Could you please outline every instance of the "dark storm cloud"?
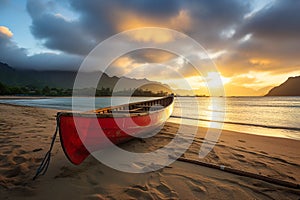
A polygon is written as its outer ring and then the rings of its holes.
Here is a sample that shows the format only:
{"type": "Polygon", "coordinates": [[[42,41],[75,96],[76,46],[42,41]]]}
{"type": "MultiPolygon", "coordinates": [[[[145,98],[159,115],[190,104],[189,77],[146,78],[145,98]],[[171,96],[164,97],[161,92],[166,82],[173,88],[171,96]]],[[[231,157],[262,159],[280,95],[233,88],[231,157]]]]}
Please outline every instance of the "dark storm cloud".
{"type": "Polygon", "coordinates": [[[115,1],[89,1],[71,0],[73,6],[82,16],[81,20],[87,29],[93,31],[94,35],[102,36],[108,36],[117,32],[116,27],[116,22],[122,23],[122,16],[118,18],[114,17],[117,12],[127,11],[142,16],[139,20],[143,24],[145,17],[151,19],[157,20],[157,22],[163,22],[163,21],[179,15],[180,11],[185,10],[190,15],[191,23],[191,27],[185,29],[186,24],[179,24],[175,27],[167,23],[162,26],[182,31],[196,39],[202,44],[209,47],[220,45],[220,42],[226,42],[228,41],[223,41],[219,34],[226,29],[233,28],[242,22],[244,14],[250,11],[250,6],[242,1],[237,0],[219,1],[194,0],[188,1],[167,0],[163,1],[154,0],[131,0],[125,1],[121,0],[115,1]]]}
{"type": "Polygon", "coordinates": [[[252,55],[256,56],[261,55],[268,57],[275,57],[279,59],[292,60],[298,59],[297,55],[300,50],[300,41],[299,37],[300,29],[300,14],[299,10],[300,6],[300,1],[287,0],[283,1],[275,1],[272,5],[261,10],[253,16],[246,20],[239,28],[235,37],[237,39],[242,37],[247,34],[253,34],[250,40],[244,43],[239,44],[237,48],[238,51],[247,52],[252,55]]]}
{"type": "Polygon", "coordinates": [[[185,7],[190,11],[193,22],[192,28],[189,33],[196,40],[207,48],[215,49],[221,48],[225,48],[226,45],[230,45],[233,41],[229,38],[224,38],[221,33],[236,29],[237,26],[242,23],[244,15],[250,11],[250,5],[242,1],[237,0],[219,1],[193,0],[186,4],[185,7]]]}
{"type": "Polygon", "coordinates": [[[270,42],[255,42],[252,40],[248,45],[230,49],[227,53],[223,55],[215,61],[219,69],[223,75],[229,77],[240,74],[245,74],[251,71],[254,72],[267,72],[271,74],[279,74],[285,72],[290,72],[299,70],[300,63],[298,57],[300,49],[299,44],[294,44],[290,46],[287,44],[273,44],[270,42]]]}
{"type": "Polygon", "coordinates": [[[164,17],[171,17],[176,15],[181,8],[182,7],[180,7],[183,2],[182,2],[178,0],[135,0],[124,1],[120,0],[119,3],[121,7],[131,11],[140,13],[141,15],[145,15],[151,17],[159,17],[157,18],[164,17]]]}
{"type": "Polygon", "coordinates": [[[61,16],[57,14],[49,13],[48,9],[56,5],[51,5],[50,3],[44,4],[38,1],[28,1],[27,5],[27,9],[32,18],[31,32],[36,38],[45,40],[43,44],[47,48],[61,51],[73,54],[80,54],[80,55],[88,53],[95,45],[91,37],[89,37],[88,33],[81,28],[77,22],[72,21],[68,21],[61,16]]]}
{"type": "Polygon", "coordinates": [[[104,0],[95,1],[70,0],[70,3],[74,10],[80,14],[80,19],[79,21],[80,25],[86,29],[88,29],[98,42],[118,32],[116,24],[124,22],[122,15],[123,11],[134,13],[141,16],[146,17],[157,20],[164,19],[174,16],[180,11],[179,2],[178,0],[126,0],[102,1],[104,0]]]}
{"type": "Polygon", "coordinates": [[[234,37],[234,42],[228,49],[228,53],[220,58],[218,62],[220,67],[225,74],[229,76],[236,74],[245,73],[252,71],[267,71],[271,73],[280,73],[298,70],[300,65],[299,59],[300,45],[299,33],[300,31],[300,14],[299,10],[300,6],[300,1],[287,0],[285,1],[276,1],[271,5],[261,10],[243,21],[245,22],[239,26],[234,37]],[[250,40],[245,41],[241,40],[246,34],[251,34],[250,40]],[[253,60],[258,60],[254,62],[253,60]]]}
{"type": "Polygon", "coordinates": [[[16,43],[13,42],[10,37],[9,37],[5,34],[1,32],[0,33],[0,61],[15,65],[17,64],[21,64],[19,62],[19,60],[24,60],[26,57],[26,53],[27,55],[26,49],[22,48],[19,48],[16,43]]]}
{"type": "Polygon", "coordinates": [[[31,28],[33,35],[37,38],[41,39],[45,39],[44,45],[50,49],[59,50],[70,53],[75,54],[80,54],[80,55],[88,53],[95,45],[93,41],[86,32],[79,28],[77,24],[72,22],[69,22],[62,18],[48,14],[44,14],[43,16],[37,19],[34,19],[31,28]]]}
{"type": "MultiPolygon", "coordinates": [[[[53,54],[40,54],[28,57],[25,49],[21,49],[10,41],[11,47],[2,51],[1,55],[7,54],[6,58],[10,58],[10,55],[16,54],[22,59],[10,59],[13,64],[24,66],[31,61],[30,67],[44,68],[57,67],[60,61],[62,67],[79,66],[75,61],[80,60],[78,55],[86,55],[96,44],[121,30],[116,26],[125,22],[122,17],[124,13],[134,13],[137,17],[141,16],[139,19],[143,25],[143,20],[153,20],[158,22],[159,26],[170,28],[174,28],[180,31],[184,31],[188,34],[196,39],[201,43],[212,48],[221,43],[220,32],[224,29],[234,26],[240,22],[244,13],[248,12],[249,9],[247,5],[238,0],[218,1],[202,1],[156,0],[131,0],[125,1],[121,0],[109,1],[91,1],[69,0],[69,6],[77,14],[78,18],[74,19],[67,19],[55,12],[57,2],[51,1],[27,0],[27,10],[32,19],[31,31],[35,38],[39,39],[44,46],[50,49],[62,51],[63,53],[59,55],[53,54]],[[185,24],[176,24],[176,28],[168,23],[171,19],[179,15],[182,10],[187,11],[191,21],[191,27],[184,29],[185,24]],[[46,64],[40,65],[43,59],[49,60],[58,58],[57,64],[53,61],[46,64]],[[77,58],[73,59],[72,54],[77,58]],[[19,60],[23,61],[18,63],[19,60]]],[[[138,52],[130,56],[138,62],[160,62],[161,60],[156,58],[167,59],[173,57],[169,55],[162,56],[161,52],[155,53],[138,52]]]]}
{"type": "MultiPolygon", "coordinates": [[[[215,30],[225,28],[229,26],[238,25],[238,23],[242,21],[245,14],[250,11],[250,5],[241,1],[237,0],[217,1],[195,0],[188,2],[185,6],[190,12],[192,15],[193,20],[194,18],[196,25],[198,22],[198,27],[194,27],[197,32],[197,28],[202,28],[202,31],[205,31],[205,28],[212,28],[215,30]]],[[[210,31],[206,29],[208,32],[210,31]]],[[[201,29],[200,32],[201,34],[201,29]]]]}
{"type": "Polygon", "coordinates": [[[161,63],[166,62],[177,57],[179,57],[178,56],[170,52],[165,51],[163,50],[155,49],[147,48],[149,49],[144,49],[138,50],[131,52],[126,55],[134,60],[138,63],[161,63]]]}
{"type": "Polygon", "coordinates": [[[70,0],[70,4],[72,5],[74,9],[84,15],[89,15],[97,17],[98,16],[110,15],[114,12],[118,10],[126,10],[141,14],[146,16],[153,17],[171,17],[177,14],[181,7],[181,1],[177,0],[128,0],[126,1],[122,0],[104,1],[106,0],[92,1],[70,0]]]}
{"type": "Polygon", "coordinates": [[[84,55],[90,52],[99,42],[118,32],[116,25],[117,22],[122,22],[123,19],[115,14],[124,11],[133,12],[153,18],[166,18],[178,14],[179,10],[178,3],[173,0],[160,1],[156,0],[148,1],[133,0],[125,1],[121,0],[115,1],[92,1],[70,0],[70,5],[79,16],[79,19],[69,21],[52,13],[56,3],[50,2],[45,2],[37,0],[29,0],[27,3],[27,10],[32,19],[31,32],[38,39],[44,40],[43,41],[44,46],[50,49],[59,50],[70,53],[84,55]]]}
{"type": "Polygon", "coordinates": [[[94,38],[97,42],[99,42],[105,38],[108,37],[115,32],[114,29],[114,24],[112,20],[115,10],[113,9],[115,5],[114,1],[88,1],[74,0],[70,0],[70,4],[73,9],[80,15],[78,22],[78,26],[89,31],[89,32],[94,38]]]}
{"type": "Polygon", "coordinates": [[[237,36],[241,36],[251,32],[255,37],[267,39],[284,39],[282,40],[288,39],[288,40],[296,38],[298,41],[300,30],[300,11],[299,13],[300,5],[300,1],[290,0],[282,0],[274,2],[274,4],[263,9],[248,20],[241,26],[237,36]]]}
{"type": "Polygon", "coordinates": [[[26,61],[27,65],[31,67],[32,68],[42,70],[74,70],[79,69],[81,63],[83,59],[83,58],[79,56],[62,53],[63,54],[44,53],[40,53],[42,54],[36,54],[32,56],[28,56],[26,61]]]}
{"type": "Polygon", "coordinates": [[[58,54],[48,53],[44,53],[36,54],[32,56],[28,56],[28,52],[25,48],[21,48],[6,35],[0,32],[0,61],[6,63],[15,68],[28,69],[51,70],[71,70],[79,68],[82,58],[78,56],[64,53],[58,54]]]}
{"type": "MultiPolygon", "coordinates": [[[[283,67],[291,69],[299,65],[297,52],[300,52],[300,41],[298,35],[300,31],[300,13],[298,9],[300,5],[300,1],[287,0],[275,1],[272,5],[262,9],[250,17],[245,19],[245,15],[251,12],[251,5],[245,1],[235,0],[218,1],[196,0],[181,1],[177,0],[102,0],[70,0],[62,6],[77,14],[72,20],[58,14],[55,8],[59,1],[27,0],[27,10],[32,19],[31,32],[46,48],[63,51],[61,55],[49,54],[41,54],[30,57],[33,66],[40,66],[41,59],[58,59],[61,64],[68,66],[76,66],[75,62],[88,53],[97,44],[112,35],[128,28],[119,26],[126,23],[132,19],[136,23],[133,28],[142,27],[150,21],[150,25],[175,29],[185,33],[193,38],[211,52],[226,51],[217,61],[222,73],[229,75],[244,73],[251,71],[266,71],[279,70],[283,67]],[[249,61],[253,59],[266,59],[277,62],[263,65],[249,61]],[[186,16],[187,25],[181,21],[176,21],[182,10],[186,16]],[[248,41],[239,40],[249,33],[253,35],[248,41]]],[[[1,39],[0,56],[10,58],[11,62],[16,62],[11,56],[16,55],[23,60],[29,60],[25,49],[21,49],[9,39],[1,39]],[[3,47],[4,42],[8,48],[3,47]]],[[[161,52],[134,52],[130,57],[139,63],[146,62],[163,62],[169,57],[174,58],[168,55],[162,56],[161,52]]],[[[53,61],[51,67],[59,65],[53,61]]]]}
{"type": "Polygon", "coordinates": [[[33,19],[36,18],[40,17],[47,9],[48,8],[48,9],[52,8],[51,4],[47,3],[43,3],[42,1],[28,0],[27,3],[27,10],[30,15],[33,19]],[[47,5],[47,4],[50,5],[48,7],[47,5]]]}
{"type": "Polygon", "coordinates": [[[128,13],[133,13],[143,25],[143,22],[149,20],[156,21],[158,26],[177,29],[185,32],[196,39],[202,44],[213,47],[222,42],[220,35],[223,29],[233,27],[239,23],[242,19],[244,14],[249,11],[249,5],[237,0],[219,1],[208,1],[202,0],[198,1],[160,0],[131,0],[125,1],[121,0],[109,1],[92,1],[70,0],[70,5],[79,16],[77,20],[68,21],[56,16],[49,11],[49,6],[38,1],[34,0],[29,0],[27,4],[27,9],[33,20],[31,28],[33,35],[39,39],[45,40],[44,45],[49,48],[76,54],[86,54],[99,42],[120,31],[119,24],[126,23],[122,17],[128,13]],[[168,24],[171,19],[179,15],[182,10],[186,10],[191,19],[191,27],[187,28],[181,28],[187,26],[184,24],[168,24]]]}

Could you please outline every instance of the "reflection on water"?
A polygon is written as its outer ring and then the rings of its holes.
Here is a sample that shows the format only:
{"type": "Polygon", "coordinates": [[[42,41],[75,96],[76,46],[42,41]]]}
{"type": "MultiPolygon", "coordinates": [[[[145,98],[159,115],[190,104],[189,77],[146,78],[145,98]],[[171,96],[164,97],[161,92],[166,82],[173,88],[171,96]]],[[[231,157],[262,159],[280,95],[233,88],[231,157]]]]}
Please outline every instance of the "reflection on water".
{"type": "Polygon", "coordinates": [[[175,104],[175,108],[172,117],[169,121],[174,122],[178,122],[178,116],[180,116],[179,110],[186,110],[190,114],[186,116],[190,121],[185,121],[188,123],[193,120],[200,121],[200,126],[217,128],[221,127],[223,121],[223,129],[262,135],[300,139],[300,125],[299,121],[300,117],[300,97],[236,97],[226,98],[225,113],[220,109],[223,107],[218,105],[223,102],[218,97],[214,98],[198,97],[199,112],[191,106],[191,99],[182,97],[182,102],[180,106],[175,104]],[[226,117],[223,119],[224,113],[226,117]]]}

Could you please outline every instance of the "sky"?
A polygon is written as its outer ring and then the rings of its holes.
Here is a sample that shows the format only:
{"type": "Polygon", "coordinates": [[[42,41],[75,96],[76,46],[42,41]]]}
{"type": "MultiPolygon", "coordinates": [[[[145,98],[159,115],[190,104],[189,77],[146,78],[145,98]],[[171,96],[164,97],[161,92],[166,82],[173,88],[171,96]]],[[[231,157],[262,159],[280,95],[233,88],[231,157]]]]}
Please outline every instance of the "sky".
{"type": "MultiPolygon", "coordinates": [[[[101,42],[117,33],[137,28],[150,27],[156,27],[172,29],[185,34],[202,45],[215,65],[224,85],[226,95],[233,96],[253,96],[266,94],[270,88],[276,86],[285,81],[288,77],[300,75],[300,61],[299,57],[300,47],[300,1],[288,0],[255,0],[251,1],[235,0],[218,1],[194,0],[114,0],[108,1],[100,0],[96,1],[68,0],[0,0],[0,62],[7,63],[14,68],[45,70],[77,70],[84,58],[101,42]]],[[[181,74],[197,94],[207,94],[205,81],[215,79],[216,73],[203,74],[207,79],[202,78],[192,70],[192,66],[182,57],[168,52],[152,49],[143,50],[130,52],[114,61],[106,73],[110,75],[127,76],[134,78],[145,78],[166,83],[177,89],[185,89],[179,78],[174,76],[173,71],[181,74]]],[[[155,43],[167,42],[175,38],[155,33],[144,32],[138,37],[155,43]]],[[[192,50],[190,55],[197,55],[198,52],[192,50]]],[[[186,48],[185,43],[177,48],[186,48]]]]}

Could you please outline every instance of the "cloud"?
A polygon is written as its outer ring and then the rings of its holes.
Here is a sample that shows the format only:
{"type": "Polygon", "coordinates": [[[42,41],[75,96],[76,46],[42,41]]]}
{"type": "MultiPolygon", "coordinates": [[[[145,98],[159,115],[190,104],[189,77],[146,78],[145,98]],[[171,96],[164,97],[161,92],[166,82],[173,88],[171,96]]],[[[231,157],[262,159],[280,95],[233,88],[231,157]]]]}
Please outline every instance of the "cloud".
{"type": "Polygon", "coordinates": [[[232,78],[230,82],[233,84],[240,85],[248,85],[255,84],[263,82],[262,81],[253,76],[252,76],[248,74],[244,74],[242,75],[236,76],[232,78]]]}
{"type": "Polygon", "coordinates": [[[0,26],[0,37],[6,37],[11,38],[13,35],[13,33],[9,30],[10,29],[4,26],[0,26]]]}
{"type": "MultiPolygon", "coordinates": [[[[16,66],[29,67],[34,67],[38,69],[78,68],[81,60],[100,42],[116,33],[130,29],[151,26],[170,28],[184,33],[190,36],[205,47],[216,63],[221,74],[227,77],[233,77],[232,85],[238,84],[242,85],[243,80],[250,83],[252,79],[242,78],[238,80],[233,78],[243,74],[252,73],[285,74],[299,70],[300,63],[298,57],[300,50],[300,42],[299,38],[300,26],[299,2],[291,0],[277,1],[262,9],[254,12],[252,2],[236,0],[220,1],[192,0],[187,1],[173,0],[135,0],[93,1],[71,0],[63,3],[57,1],[27,0],[27,10],[32,20],[30,31],[40,44],[51,50],[55,50],[62,53],[58,54],[45,53],[29,56],[26,49],[20,47],[11,39],[13,35],[0,29],[0,59],[16,66]],[[76,17],[65,13],[58,7],[62,7],[72,13],[76,13],[76,17]]],[[[180,59],[177,55],[159,50],[145,49],[147,50],[130,52],[121,59],[112,64],[108,70],[113,75],[130,73],[137,76],[158,74],[159,77],[172,78],[172,74],[167,72],[173,70],[188,77],[192,77],[198,74],[186,61],[179,66],[180,59]],[[131,73],[135,66],[139,68],[138,72],[131,73]]],[[[131,37],[137,42],[167,43],[177,40],[171,35],[163,35],[158,32],[150,32],[144,31],[131,37]]],[[[194,61],[199,59],[193,49],[190,49],[190,56],[194,61]]],[[[183,44],[179,44],[177,48],[190,48],[183,44]]],[[[205,67],[206,59],[198,61],[205,67]]],[[[253,84],[261,84],[253,80],[253,84]]]]}
{"type": "Polygon", "coordinates": [[[177,57],[179,57],[178,56],[170,52],[164,50],[147,48],[148,49],[142,49],[130,52],[126,55],[128,56],[133,60],[136,62],[141,63],[162,63],[167,62],[177,57]]]}
{"type": "Polygon", "coordinates": [[[275,86],[277,86],[285,81],[286,81],[287,77],[291,77],[296,75],[300,73],[300,67],[296,72],[290,71],[283,71],[279,74],[273,74],[269,72],[264,71],[258,72],[251,71],[243,74],[236,75],[231,77],[229,81],[224,85],[226,90],[226,94],[230,96],[233,95],[246,95],[250,96],[265,95],[269,90],[275,86]]]}
{"type": "Polygon", "coordinates": [[[43,3],[40,1],[32,0],[27,1],[27,9],[32,19],[31,32],[37,39],[41,39],[43,41],[43,45],[47,48],[73,54],[84,55],[91,51],[95,44],[94,40],[89,35],[88,31],[79,26],[79,22],[75,21],[69,21],[57,14],[53,12],[50,8],[56,6],[52,3],[49,8],[49,3],[43,3]]]}
{"type": "Polygon", "coordinates": [[[139,29],[137,30],[133,33],[128,34],[128,35],[132,40],[143,43],[143,42],[162,43],[168,43],[174,41],[175,39],[173,35],[162,30],[158,29],[154,30],[145,28],[146,29],[139,29]]]}
{"type": "Polygon", "coordinates": [[[46,14],[39,18],[34,20],[31,28],[33,35],[37,38],[41,39],[45,39],[44,45],[48,48],[74,54],[84,55],[91,51],[95,44],[93,41],[85,31],[77,27],[76,23],[68,22],[63,18],[51,15],[46,14]]]}
{"type": "Polygon", "coordinates": [[[5,28],[1,28],[0,35],[0,61],[3,62],[9,63],[11,65],[22,64],[17,61],[19,60],[23,60],[26,56],[26,49],[22,48],[19,48],[16,43],[12,41],[10,35],[12,35],[8,28],[4,27],[5,28]]]}
{"type": "Polygon", "coordinates": [[[73,70],[79,68],[80,64],[82,60],[82,57],[74,55],[63,53],[59,54],[49,53],[42,53],[29,56],[26,48],[21,48],[14,42],[10,36],[12,34],[7,27],[0,29],[0,61],[7,63],[11,66],[15,68],[27,69],[50,70],[73,70]]]}
{"type": "Polygon", "coordinates": [[[25,68],[30,68],[42,70],[75,70],[79,68],[83,58],[79,56],[62,53],[61,54],[47,53],[43,53],[39,54],[36,54],[32,56],[27,56],[27,58],[24,63],[26,63],[27,67],[25,68]],[[45,62],[47,63],[45,66],[45,62]]]}
{"type": "Polygon", "coordinates": [[[237,26],[242,23],[244,15],[250,10],[250,5],[242,1],[233,0],[225,1],[208,1],[202,0],[198,1],[188,1],[192,2],[186,5],[190,13],[193,20],[192,25],[193,29],[192,29],[187,33],[195,39],[202,45],[207,48],[216,50],[226,48],[224,47],[232,45],[233,40],[231,38],[237,26]],[[227,37],[223,37],[226,32],[227,37]],[[233,32],[230,35],[229,32],[233,32]]]}
{"type": "Polygon", "coordinates": [[[148,17],[153,17],[159,19],[167,17],[171,17],[176,16],[181,7],[181,2],[178,0],[152,0],[148,1],[134,0],[125,1],[119,0],[118,2],[120,6],[124,9],[129,10],[133,12],[136,12],[141,15],[144,15],[148,17]]]}
{"type": "MultiPolygon", "coordinates": [[[[114,14],[114,18],[112,19],[112,23],[115,24],[114,27],[118,33],[119,32],[120,32],[132,29],[147,27],[158,27],[174,29],[180,31],[185,32],[189,31],[192,27],[191,28],[192,20],[190,14],[187,10],[179,10],[177,14],[173,16],[167,17],[163,17],[157,20],[157,16],[153,15],[153,17],[146,16],[139,13],[126,10],[117,10],[119,11],[114,14]]],[[[152,33],[150,36],[148,32],[145,38],[149,41],[151,35],[155,38],[155,36],[159,33],[152,33]]],[[[144,35],[139,34],[139,38],[140,37],[144,35]]],[[[161,35],[165,38],[166,38],[166,35],[161,35]]],[[[169,41],[168,39],[166,42],[169,41]]]]}
{"type": "Polygon", "coordinates": [[[145,78],[158,81],[164,81],[167,79],[180,79],[183,77],[188,78],[198,76],[206,76],[208,72],[211,72],[211,70],[205,70],[201,71],[200,66],[204,66],[207,67],[213,64],[211,61],[206,59],[200,60],[196,58],[196,55],[189,56],[189,59],[194,60],[198,68],[196,68],[192,65],[183,57],[170,53],[166,51],[153,49],[144,49],[142,50],[137,50],[129,53],[121,57],[116,60],[106,69],[106,73],[112,76],[114,75],[119,76],[125,76],[133,78],[145,78]]]}
{"type": "Polygon", "coordinates": [[[292,0],[286,0],[282,1],[276,1],[270,6],[264,8],[244,22],[238,31],[237,36],[244,35],[248,33],[252,33],[255,37],[267,39],[267,40],[272,39],[279,39],[288,40],[295,39],[299,40],[300,25],[300,14],[299,10],[300,6],[300,2],[292,0]]]}
{"type": "Polygon", "coordinates": [[[137,21],[143,22],[145,20],[159,22],[157,21],[163,20],[174,17],[179,14],[181,4],[179,0],[148,0],[144,1],[136,0],[129,0],[125,1],[121,0],[109,1],[92,1],[70,0],[71,5],[75,11],[80,13],[80,20],[83,26],[88,27],[95,35],[97,37],[105,36],[106,34],[110,34],[116,31],[117,29],[118,22],[122,23],[126,23],[129,14],[131,13],[131,16],[139,17],[137,21]]]}
{"type": "MultiPolygon", "coordinates": [[[[150,0],[146,1],[134,0],[122,1],[124,0],[108,1],[92,1],[70,0],[70,6],[74,12],[78,13],[79,18],[71,20],[66,20],[53,12],[56,3],[47,3],[36,0],[29,0],[27,3],[27,9],[32,18],[32,24],[31,29],[34,36],[43,41],[45,46],[51,49],[60,50],[65,52],[84,55],[90,51],[99,42],[116,33],[130,29],[148,26],[155,26],[169,28],[184,32],[197,39],[200,43],[216,49],[217,44],[224,42],[221,36],[221,32],[240,23],[245,13],[249,11],[249,5],[237,0],[220,1],[210,2],[202,0],[198,1],[160,0],[150,0]]],[[[158,33],[146,33],[136,35],[137,40],[153,40],[153,42],[164,42],[172,40],[172,37],[167,35],[163,36],[158,33]]]]}
{"type": "Polygon", "coordinates": [[[215,61],[223,74],[227,76],[231,76],[246,73],[251,71],[262,72],[267,72],[271,74],[276,74],[299,71],[300,61],[299,63],[298,55],[300,51],[300,42],[299,38],[300,26],[300,14],[298,10],[300,2],[296,1],[288,0],[286,1],[275,1],[270,5],[262,9],[250,17],[248,17],[236,28],[236,32],[233,36],[232,44],[227,47],[227,53],[221,56],[215,61]],[[241,39],[251,35],[247,40],[241,39]]]}

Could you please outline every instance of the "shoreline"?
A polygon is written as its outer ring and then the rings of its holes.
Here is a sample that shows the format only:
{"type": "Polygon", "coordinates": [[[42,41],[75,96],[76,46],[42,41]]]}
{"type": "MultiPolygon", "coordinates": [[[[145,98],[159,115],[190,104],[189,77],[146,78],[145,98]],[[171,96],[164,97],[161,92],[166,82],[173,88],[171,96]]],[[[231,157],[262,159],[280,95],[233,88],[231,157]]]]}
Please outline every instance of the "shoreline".
{"type": "Polygon", "coordinates": [[[47,99],[52,97],[44,96],[15,96],[3,95],[5,96],[0,96],[0,100],[16,100],[21,99],[19,100],[26,99],[47,99]]]}
{"type": "MultiPolygon", "coordinates": [[[[144,174],[133,174],[121,172],[110,168],[100,163],[91,156],[79,166],[72,165],[66,158],[60,145],[59,137],[56,139],[48,172],[35,181],[31,180],[49,146],[55,127],[55,115],[58,110],[41,108],[9,105],[0,104],[1,115],[0,120],[0,158],[0,195],[6,199],[37,199],[70,198],[77,199],[88,198],[93,199],[98,198],[107,199],[112,198],[123,199],[144,197],[157,199],[162,198],[187,198],[191,199],[200,198],[249,199],[266,199],[279,198],[294,199],[300,196],[300,190],[288,188],[250,178],[244,177],[193,164],[177,161],[169,166],[157,171],[144,174]]],[[[223,130],[221,136],[211,152],[203,159],[199,159],[199,150],[204,141],[205,134],[208,129],[200,126],[192,144],[182,157],[228,167],[266,176],[277,179],[299,184],[300,180],[300,152],[298,152],[300,141],[273,137],[268,137],[223,130]]],[[[153,137],[144,139],[135,139],[121,145],[123,149],[134,152],[146,152],[153,151],[169,143],[175,135],[180,125],[168,122],[158,134],[153,137]]],[[[190,131],[192,127],[184,125],[184,131],[190,131]]]]}
{"type": "MultiPolygon", "coordinates": [[[[223,124],[223,128],[222,130],[232,131],[240,133],[254,135],[270,137],[282,138],[300,141],[300,136],[298,137],[293,136],[289,135],[291,133],[275,135],[272,131],[273,130],[287,130],[283,128],[285,127],[279,128],[265,127],[256,125],[253,127],[261,132],[254,131],[250,132],[249,130],[250,130],[252,126],[251,125],[243,124],[236,124],[224,122],[223,124]],[[246,132],[245,130],[240,130],[243,129],[247,128],[246,132]],[[240,126],[239,130],[236,129],[240,126]]],[[[40,106],[22,105],[10,103],[2,102],[0,102],[0,104],[6,105],[10,105],[14,106],[38,108],[56,110],[67,111],[71,111],[68,109],[62,109],[64,108],[59,109],[55,107],[40,106]]],[[[24,97],[19,98],[15,98],[13,95],[11,99],[5,97],[2,99],[0,95],[0,101],[3,100],[16,100],[21,99],[19,100],[26,99],[48,99],[52,97],[43,97],[45,98],[40,97],[34,98],[35,97],[23,98],[24,97]]],[[[211,128],[206,124],[212,122],[214,122],[215,121],[204,120],[200,120],[199,118],[199,123],[203,123],[202,125],[198,125],[198,127],[211,128]]],[[[171,123],[180,124],[177,119],[177,117],[173,117],[171,116],[169,120],[171,123]]],[[[297,127],[297,129],[286,129],[292,132],[296,132],[294,133],[300,132],[297,127]]],[[[193,126],[192,123],[187,123],[184,125],[193,126]]],[[[63,97],[54,97],[57,98],[65,98],[63,97]]],[[[197,120],[195,119],[190,119],[193,120],[197,120]]]]}
{"type": "MultiPolygon", "coordinates": [[[[219,131],[230,132],[237,134],[255,135],[255,136],[272,138],[276,139],[277,138],[282,139],[293,140],[300,141],[299,139],[290,138],[286,137],[275,136],[269,135],[264,135],[252,133],[245,132],[241,132],[236,130],[222,129],[217,129],[204,126],[196,126],[188,124],[182,124],[184,126],[189,126],[198,127],[198,129],[206,129],[206,130],[210,129],[214,129],[219,131]]],[[[25,105],[19,105],[15,104],[5,103],[0,102],[0,107],[1,105],[10,106],[24,108],[34,108],[41,109],[50,110],[56,113],[59,112],[63,112],[67,110],[62,109],[57,109],[45,107],[40,107],[25,105]]],[[[167,120],[167,123],[173,124],[177,126],[181,124],[179,123],[175,122],[168,122],[167,120]]]]}

